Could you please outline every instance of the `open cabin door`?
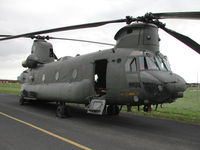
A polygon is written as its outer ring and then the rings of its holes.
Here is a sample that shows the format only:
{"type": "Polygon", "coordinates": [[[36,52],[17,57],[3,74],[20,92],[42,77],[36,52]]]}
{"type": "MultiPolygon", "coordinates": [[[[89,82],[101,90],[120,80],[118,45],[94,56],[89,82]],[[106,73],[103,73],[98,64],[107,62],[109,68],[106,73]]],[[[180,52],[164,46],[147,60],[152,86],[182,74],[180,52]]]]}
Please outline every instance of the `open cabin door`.
{"type": "Polygon", "coordinates": [[[100,95],[100,96],[106,94],[106,81],[107,65],[107,60],[105,59],[101,59],[103,60],[96,60],[94,66],[95,66],[94,75],[94,82],[95,84],[94,83],[96,93],[100,95]]]}

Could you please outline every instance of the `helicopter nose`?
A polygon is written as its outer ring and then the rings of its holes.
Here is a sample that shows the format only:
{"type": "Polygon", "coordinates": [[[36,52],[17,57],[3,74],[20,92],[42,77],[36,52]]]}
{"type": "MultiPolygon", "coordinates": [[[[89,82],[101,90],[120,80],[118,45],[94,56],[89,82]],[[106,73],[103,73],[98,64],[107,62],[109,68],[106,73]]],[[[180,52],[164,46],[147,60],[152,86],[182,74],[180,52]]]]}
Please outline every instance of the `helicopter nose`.
{"type": "MultiPolygon", "coordinates": [[[[148,83],[143,82],[143,83],[146,93],[149,93],[147,97],[153,101],[160,102],[173,102],[176,98],[180,98],[183,97],[183,94],[186,89],[186,83],[184,79],[178,75],[171,72],[161,72],[149,71],[148,74],[148,79],[149,81],[151,76],[151,82],[146,82],[148,83]],[[153,79],[155,80],[152,80],[153,79]]],[[[141,73],[142,77],[144,77],[144,73],[141,73]]]]}
{"type": "Polygon", "coordinates": [[[164,84],[167,90],[171,96],[172,99],[181,98],[183,97],[183,94],[186,89],[186,83],[184,79],[178,75],[177,74],[173,74],[174,81],[170,82],[164,82],[164,84]]]}

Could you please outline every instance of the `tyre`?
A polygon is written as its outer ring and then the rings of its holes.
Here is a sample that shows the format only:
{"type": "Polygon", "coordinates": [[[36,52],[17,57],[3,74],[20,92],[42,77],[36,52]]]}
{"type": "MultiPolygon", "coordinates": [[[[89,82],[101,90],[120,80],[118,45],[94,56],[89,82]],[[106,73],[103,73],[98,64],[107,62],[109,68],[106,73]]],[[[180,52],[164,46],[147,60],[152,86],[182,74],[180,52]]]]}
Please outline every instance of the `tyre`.
{"type": "Polygon", "coordinates": [[[60,118],[65,118],[65,105],[58,105],[58,106],[56,110],[56,116],[60,118]]]}
{"type": "Polygon", "coordinates": [[[19,104],[22,105],[24,105],[25,101],[25,99],[21,96],[19,100],[19,104]]]}
{"type": "Polygon", "coordinates": [[[118,115],[120,111],[119,107],[116,105],[109,105],[107,109],[107,114],[110,115],[118,115]]]}

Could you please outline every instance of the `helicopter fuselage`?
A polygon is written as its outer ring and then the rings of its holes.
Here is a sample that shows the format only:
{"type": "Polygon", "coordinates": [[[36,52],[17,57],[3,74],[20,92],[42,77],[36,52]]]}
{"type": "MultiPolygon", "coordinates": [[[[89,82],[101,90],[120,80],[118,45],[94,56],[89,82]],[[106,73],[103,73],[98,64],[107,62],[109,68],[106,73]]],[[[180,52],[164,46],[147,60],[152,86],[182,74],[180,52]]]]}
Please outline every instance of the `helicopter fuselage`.
{"type": "Polygon", "coordinates": [[[185,81],[179,76],[173,73],[167,68],[167,64],[159,64],[161,65],[165,65],[163,69],[158,67],[160,65],[155,63],[156,67],[151,64],[153,66],[147,66],[148,64],[154,62],[146,62],[148,57],[156,60],[157,56],[149,51],[144,51],[140,50],[119,48],[120,49],[111,49],[97,52],[81,56],[71,57],[65,57],[55,62],[37,65],[38,67],[26,70],[23,74],[24,83],[21,90],[22,95],[26,98],[33,99],[37,99],[49,101],[60,101],[76,103],[89,104],[92,98],[102,98],[106,100],[106,104],[125,105],[125,104],[138,105],[160,104],[162,103],[174,101],[177,97],[182,97],[185,89],[185,81]]]}
{"type": "Polygon", "coordinates": [[[116,44],[113,48],[92,53],[80,56],[73,57],[67,56],[55,61],[56,57],[53,52],[53,48],[51,44],[43,39],[38,39],[34,41],[31,53],[23,64],[24,67],[28,67],[28,69],[22,73],[21,78],[23,84],[21,90],[21,96],[20,103],[23,104],[24,100],[35,100],[54,101],[60,103],[57,109],[57,116],[62,117],[65,109],[65,103],[72,103],[89,104],[87,108],[89,113],[99,114],[103,114],[106,105],[108,104],[107,113],[116,115],[120,112],[118,105],[136,106],[144,105],[144,111],[148,111],[152,105],[162,104],[168,102],[173,102],[176,98],[183,97],[183,93],[186,88],[185,80],[171,71],[169,63],[166,57],[160,53],[159,46],[159,39],[157,26],[147,23],[137,23],[135,24],[128,25],[119,30],[115,36],[116,44]]]}

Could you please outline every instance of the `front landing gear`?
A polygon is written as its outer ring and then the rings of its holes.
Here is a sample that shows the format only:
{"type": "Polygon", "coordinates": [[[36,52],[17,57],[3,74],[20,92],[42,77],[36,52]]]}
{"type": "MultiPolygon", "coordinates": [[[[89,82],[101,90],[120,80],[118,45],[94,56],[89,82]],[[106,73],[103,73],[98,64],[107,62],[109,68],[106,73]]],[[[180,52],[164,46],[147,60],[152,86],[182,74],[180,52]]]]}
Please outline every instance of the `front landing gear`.
{"type": "Polygon", "coordinates": [[[70,116],[69,111],[69,107],[65,105],[65,102],[59,102],[56,110],[56,116],[59,118],[65,118],[70,116]]]}
{"type": "Polygon", "coordinates": [[[152,108],[151,109],[151,105],[144,105],[143,109],[145,113],[146,112],[151,112],[152,108]]]}
{"type": "Polygon", "coordinates": [[[119,115],[120,111],[119,107],[116,105],[109,105],[107,108],[107,114],[110,115],[119,115]]]}
{"type": "Polygon", "coordinates": [[[19,100],[19,104],[22,105],[24,105],[25,101],[26,102],[23,96],[21,96],[19,100]]]}

